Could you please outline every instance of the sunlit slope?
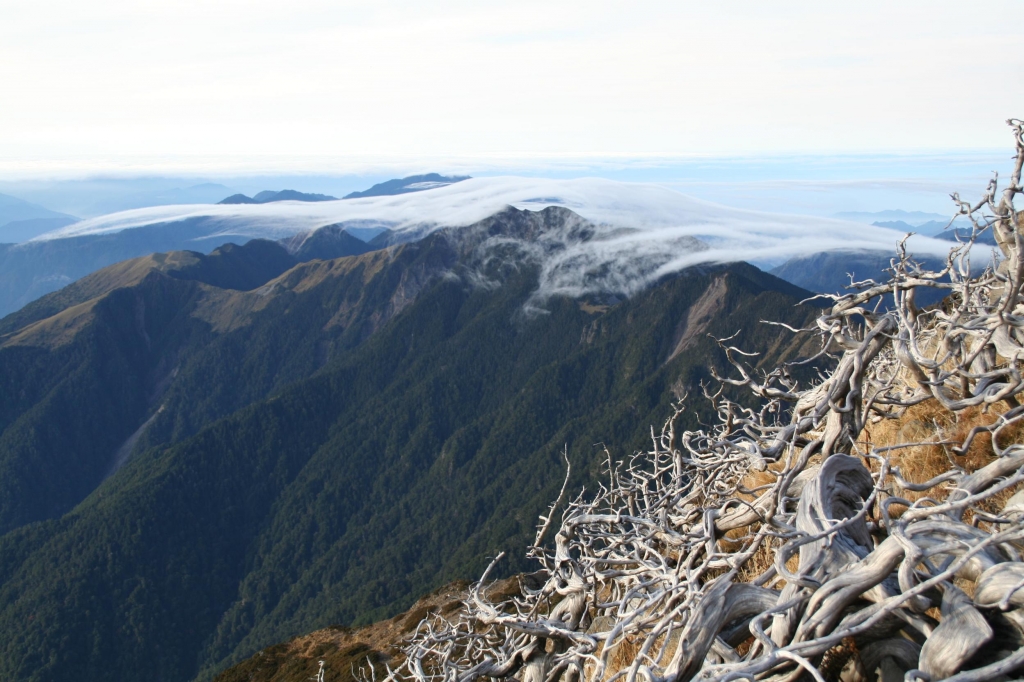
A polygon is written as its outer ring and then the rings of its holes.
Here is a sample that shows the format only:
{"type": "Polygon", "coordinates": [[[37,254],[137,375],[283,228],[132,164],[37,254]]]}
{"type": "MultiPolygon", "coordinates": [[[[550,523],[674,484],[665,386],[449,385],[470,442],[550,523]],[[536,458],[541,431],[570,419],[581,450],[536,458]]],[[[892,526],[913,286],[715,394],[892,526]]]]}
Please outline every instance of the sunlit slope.
{"type": "MultiPolygon", "coordinates": [[[[157,254],[108,267],[0,321],[0,373],[6,390],[0,393],[0,529],[6,530],[34,521],[61,515],[86,496],[137,446],[177,440],[218,418],[317,370],[331,356],[333,344],[356,345],[389,316],[376,297],[386,299],[403,280],[373,282],[373,273],[380,273],[382,255],[297,265],[278,244],[256,240],[241,247],[229,245],[209,256],[188,252],[157,254]]],[[[404,266],[406,246],[386,256],[404,266]]]]}
{"type": "Polygon", "coordinates": [[[120,262],[93,273],[56,292],[47,295],[0,320],[0,337],[33,322],[45,319],[71,307],[92,301],[119,288],[137,285],[154,270],[182,280],[193,280],[222,288],[246,290],[254,288],[297,264],[297,260],[278,244],[262,240],[255,240],[245,245],[227,244],[206,255],[197,252],[185,251],[153,254],[120,262]]]}
{"type": "MultiPolygon", "coordinates": [[[[243,230],[223,232],[206,217],[173,221],[115,233],[85,234],[13,245],[0,245],[0,315],[11,313],[25,306],[34,304],[40,297],[65,287],[99,270],[124,261],[159,253],[182,250],[211,255],[220,248],[221,257],[232,258],[221,248],[228,244],[240,245],[260,235],[243,230]]],[[[326,226],[314,239],[307,234],[290,232],[289,251],[263,248],[257,256],[292,264],[317,258],[330,258],[363,253],[371,249],[368,245],[343,231],[326,226]]],[[[236,269],[220,268],[219,272],[230,272],[229,277],[241,277],[238,281],[212,281],[208,283],[236,288],[247,286],[245,265],[238,263],[236,269]]],[[[200,277],[202,273],[188,273],[200,277]]]]}

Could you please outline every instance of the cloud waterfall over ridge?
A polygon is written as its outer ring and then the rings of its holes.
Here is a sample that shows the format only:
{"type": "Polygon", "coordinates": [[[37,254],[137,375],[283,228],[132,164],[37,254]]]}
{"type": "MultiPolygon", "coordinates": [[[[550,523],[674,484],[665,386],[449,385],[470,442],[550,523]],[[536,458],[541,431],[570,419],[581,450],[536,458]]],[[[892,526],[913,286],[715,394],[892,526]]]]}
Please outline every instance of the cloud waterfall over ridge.
{"type": "MultiPolygon", "coordinates": [[[[661,276],[696,264],[747,261],[774,265],[793,257],[828,251],[849,250],[892,252],[903,234],[894,230],[833,219],[742,210],[699,200],[658,185],[620,182],[594,178],[567,180],[514,177],[483,177],[416,193],[323,202],[277,202],[262,204],[164,206],[132,210],[83,221],[40,237],[36,241],[110,233],[189,219],[202,219],[210,237],[283,238],[331,224],[389,228],[399,239],[425,235],[437,229],[467,226],[510,206],[535,211],[551,205],[568,208],[594,224],[586,239],[571,237],[569,231],[541,236],[546,247],[539,251],[526,249],[542,259],[541,293],[578,295],[603,289],[632,293],[661,276]]],[[[946,255],[951,243],[915,235],[909,244],[920,257],[946,255]]]]}

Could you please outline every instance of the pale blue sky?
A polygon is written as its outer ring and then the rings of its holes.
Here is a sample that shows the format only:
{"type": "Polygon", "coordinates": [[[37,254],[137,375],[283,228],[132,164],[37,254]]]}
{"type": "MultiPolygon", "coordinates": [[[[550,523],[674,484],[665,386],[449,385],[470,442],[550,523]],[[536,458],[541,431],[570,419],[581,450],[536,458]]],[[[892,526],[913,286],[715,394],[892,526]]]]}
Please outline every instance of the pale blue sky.
{"type": "MultiPolygon", "coordinates": [[[[188,0],[80,2],[68,0],[0,0],[0,178],[113,174],[179,174],[222,177],[267,172],[390,176],[408,169],[551,172],[649,165],[693,170],[695,157],[729,157],[919,152],[1009,149],[1003,119],[1024,115],[1024,51],[1020,48],[1020,0],[980,0],[969,2],[538,2],[361,2],[302,0],[290,2],[188,0]]],[[[769,164],[766,179],[806,175],[807,164],[769,164]]],[[[837,181],[867,176],[832,165],[837,181]]],[[[935,177],[917,156],[918,173],[899,177],[935,177]]],[[[704,166],[696,179],[706,181],[716,172],[704,166]]]]}
{"type": "Polygon", "coordinates": [[[948,195],[956,190],[973,199],[982,191],[993,171],[1009,172],[1011,154],[1007,150],[924,154],[874,155],[865,154],[728,156],[675,159],[556,160],[541,164],[530,162],[506,165],[481,161],[476,167],[441,163],[423,166],[414,161],[356,173],[308,173],[282,172],[163,175],[97,174],[88,179],[0,178],[0,192],[14,195],[78,217],[91,217],[115,211],[151,205],[216,201],[237,191],[252,195],[261,190],[289,188],[341,196],[387,179],[425,171],[462,172],[477,176],[512,174],[556,178],[601,177],[622,181],[656,183],[699,198],[739,208],[827,216],[844,211],[918,210],[947,215],[954,209],[948,195]],[[218,183],[219,187],[188,188],[209,182],[218,183]]]}

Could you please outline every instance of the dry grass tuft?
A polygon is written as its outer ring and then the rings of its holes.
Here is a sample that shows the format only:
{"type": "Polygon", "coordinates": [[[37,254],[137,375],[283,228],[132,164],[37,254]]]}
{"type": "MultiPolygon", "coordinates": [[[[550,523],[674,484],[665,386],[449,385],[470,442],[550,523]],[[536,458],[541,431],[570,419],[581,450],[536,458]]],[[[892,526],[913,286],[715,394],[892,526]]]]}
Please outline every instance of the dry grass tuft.
{"type": "MultiPolygon", "coordinates": [[[[765,539],[740,570],[737,580],[741,582],[751,582],[757,578],[774,565],[776,554],[782,544],[781,540],[769,537],[765,539]]],[[[791,572],[796,572],[799,563],[798,556],[794,554],[785,565],[791,572]]],[[[785,580],[779,579],[776,587],[781,589],[785,584],[785,580]]]]}
{"type": "Polygon", "coordinates": [[[608,671],[610,675],[627,668],[633,664],[642,647],[642,638],[631,636],[627,636],[619,640],[609,658],[608,671]]]}
{"type": "MultiPolygon", "coordinates": [[[[960,455],[954,452],[976,426],[992,426],[1010,407],[1004,403],[967,409],[957,413],[948,412],[934,400],[908,408],[897,418],[884,420],[866,427],[858,444],[862,452],[904,443],[923,443],[887,452],[893,466],[898,466],[904,479],[914,483],[924,482],[956,467],[972,473],[996,460],[992,434],[982,432],[974,438],[966,453],[960,455]]],[[[773,565],[780,542],[770,538],[762,543],[741,569],[737,580],[750,583],[773,565]]],[[[753,492],[739,493],[736,497],[752,502],[765,491],[757,489],[773,484],[784,467],[784,462],[775,462],[763,471],[749,471],[740,482],[740,487],[753,492]]],[[[759,523],[748,527],[730,530],[719,539],[719,547],[723,552],[735,553],[745,550],[757,532],[759,523]]],[[[1024,421],[1002,428],[995,440],[999,448],[1024,441],[1024,421]]],[[[930,491],[914,492],[893,486],[892,493],[912,502],[928,497],[945,497],[949,485],[938,486],[930,491]]],[[[1019,486],[994,496],[982,505],[988,513],[997,514],[1019,486]]],[[[794,556],[786,564],[793,573],[798,570],[798,557],[794,556]]],[[[973,594],[974,583],[959,586],[968,594],[973,594]]],[[[903,509],[899,507],[890,507],[893,516],[899,516],[903,509]]],[[[878,470],[877,462],[869,461],[868,465],[874,472],[878,470]]],[[[969,511],[965,520],[971,521],[969,511]]],[[[780,579],[777,586],[785,585],[780,579]]]]}
{"type": "MultiPolygon", "coordinates": [[[[901,474],[908,482],[921,483],[956,467],[972,473],[996,459],[992,434],[980,433],[975,437],[966,453],[959,455],[953,450],[965,441],[973,428],[995,424],[1008,407],[1003,403],[990,406],[969,408],[957,413],[948,412],[934,400],[908,408],[899,419],[887,419],[866,427],[858,444],[865,452],[902,443],[927,443],[889,451],[888,455],[893,465],[899,467],[901,474]]],[[[1011,443],[1020,443],[1024,434],[1024,423],[1019,422],[1002,429],[995,441],[1003,449],[1011,443]]],[[[900,489],[895,494],[912,502],[927,497],[943,496],[948,488],[940,487],[930,491],[918,492],[900,489]]],[[[996,512],[1014,491],[1007,491],[988,500],[996,512]]],[[[877,472],[877,464],[868,464],[877,472]]]]}

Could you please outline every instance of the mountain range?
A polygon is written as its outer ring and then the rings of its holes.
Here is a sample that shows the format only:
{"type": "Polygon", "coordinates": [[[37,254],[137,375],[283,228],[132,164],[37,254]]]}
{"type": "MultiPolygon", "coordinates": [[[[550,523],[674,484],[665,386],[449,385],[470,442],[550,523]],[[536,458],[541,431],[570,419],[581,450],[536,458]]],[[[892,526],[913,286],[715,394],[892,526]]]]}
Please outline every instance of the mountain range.
{"type": "Polygon", "coordinates": [[[154,226],[144,230],[39,241],[16,245],[0,245],[0,314],[6,314],[19,309],[49,292],[56,290],[113,263],[147,254],[195,246],[213,250],[227,243],[247,241],[246,239],[228,235],[210,235],[211,227],[208,220],[194,219],[154,226]]]}
{"type": "Polygon", "coordinates": [[[78,218],[73,216],[53,211],[38,205],[4,194],[0,194],[0,244],[7,244],[23,242],[37,236],[66,226],[77,222],[78,218]]]}
{"type": "MultiPolygon", "coordinates": [[[[314,232],[289,245],[257,239],[203,253],[182,251],[148,255],[107,266],[0,321],[0,510],[0,678],[14,680],[204,680],[265,646],[330,623],[359,624],[394,614],[450,579],[476,576],[488,554],[524,543],[562,480],[563,448],[574,463],[573,486],[596,480],[602,468],[601,442],[619,457],[641,447],[681,395],[694,393],[725,358],[711,337],[739,333],[734,343],[761,351],[755,366],[814,352],[803,339],[760,319],[806,325],[815,309],[795,304],[809,293],[746,264],[696,266],[665,274],[628,298],[617,292],[540,295],[546,236],[571,232],[584,244],[600,231],[566,208],[507,209],[469,226],[434,230],[413,241],[384,233],[361,254],[331,253],[352,244],[343,229],[314,232]]],[[[702,407],[684,418],[696,425],[702,407]]]]}
{"type": "MultiPolygon", "coordinates": [[[[399,182],[419,190],[336,201],[273,201],[257,204],[210,204],[151,207],[85,220],[22,244],[0,246],[0,314],[11,313],[34,299],[115,262],[152,253],[184,249],[208,253],[227,242],[241,243],[253,237],[284,241],[329,225],[339,226],[351,236],[368,242],[387,230],[393,241],[418,239],[431,231],[470,225],[510,206],[533,210],[555,205],[571,209],[594,224],[594,238],[579,242],[570,232],[556,237],[570,240],[547,251],[552,257],[542,269],[545,289],[571,293],[599,290],[606,278],[618,279],[612,289],[638,292],[658,276],[697,264],[751,260],[768,267],[815,253],[843,250],[868,250],[887,255],[903,234],[884,227],[857,225],[829,219],[759,213],[702,202],[663,187],[596,179],[554,180],[539,178],[494,177],[468,179],[430,188],[422,186],[433,181],[399,182]]],[[[945,254],[949,243],[925,237],[915,237],[912,246],[923,255],[945,254]]]]}
{"type": "Polygon", "coordinates": [[[918,211],[908,211],[900,209],[891,209],[882,211],[871,212],[857,211],[847,211],[836,213],[836,218],[868,224],[876,224],[880,222],[901,222],[915,227],[930,222],[940,222],[944,225],[949,222],[949,216],[937,213],[918,211]]]}
{"type": "MultiPolygon", "coordinates": [[[[900,231],[906,233],[917,233],[924,234],[948,241],[965,241],[970,237],[972,230],[970,223],[959,220],[951,222],[947,220],[925,222],[915,226],[902,221],[883,221],[874,223],[874,225],[900,231]]],[[[978,236],[976,243],[995,247],[996,243],[992,231],[988,230],[978,236]]]]}
{"type": "MultiPolygon", "coordinates": [[[[852,281],[870,279],[881,280],[886,270],[891,268],[894,253],[878,250],[852,250],[839,249],[794,258],[770,270],[772,274],[796,285],[818,293],[844,293],[852,281]]],[[[889,222],[876,225],[905,232],[934,230],[934,238],[948,242],[967,242],[972,231],[968,228],[956,227],[945,231],[946,223],[930,222],[914,227],[902,222],[889,222]]],[[[979,235],[971,252],[975,264],[984,266],[990,262],[996,242],[990,230],[979,235]]],[[[946,259],[932,255],[912,255],[916,262],[929,269],[942,271],[946,259]]],[[[943,290],[918,292],[918,302],[924,305],[935,303],[943,298],[943,290]]]]}
{"type": "Polygon", "coordinates": [[[337,198],[329,195],[299,192],[295,190],[286,189],[277,191],[268,190],[259,192],[251,198],[244,194],[235,194],[221,200],[218,204],[261,204],[282,201],[303,201],[308,202],[331,201],[337,200],[337,198]]]}
{"type": "MultiPolygon", "coordinates": [[[[205,217],[185,218],[146,226],[145,233],[134,232],[73,235],[65,239],[50,239],[14,246],[20,243],[78,222],[77,218],[58,213],[0,193],[0,316],[16,310],[46,293],[53,291],[105,266],[125,259],[161,251],[199,247],[208,252],[224,244],[245,242],[249,229],[223,231],[217,220],[205,217]]],[[[220,201],[221,205],[262,204],[286,201],[319,202],[337,200],[333,196],[289,190],[274,191],[266,190],[251,197],[237,193],[220,201]]],[[[434,174],[381,183],[366,191],[368,196],[421,191],[446,184],[440,181],[423,182],[420,178],[439,178],[453,182],[463,178],[447,178],[434,174]]],[[[351,243],[346,253],[362,252],[352,239],[368,241],[387,229],[374,222],[366,224],[357,221],[347,226],[346,237],[351,243]]],[[[217,190],[222,185],[206,184],[188,189],[206,191],[217,190]]],[[[334,226],[326,225],[327,231],[320,239],[332,239],[328,235],[334,226]]],[[[295,229],[284,231],[294,235],[295,229]]]]}
{"type": "MultiPolygon", "coordinates": [[[[435,173],[430,173],[389,180],[374,185],[367,190],[352,192],[344,196],[343,199],[350,199],[383,196],[391,196],[434,189],[469,179],[469,176],[445,176],[435,173]]],[[[312,202],[337,200],[336,197],[322,194],[308,193],[291,190],[271,191],[260,191],[251,198],[244,194],[235,194],[220,201],[219,204],[260,204],[281,201],[299,201],[312,202]]]]}
{"type": "Polygon", "coordinates": [[[199,181],[195,178],[127,177],[114,175],[74,179],[42,179],[15,181],[0,179],[0,191],[53,210],[86,219],[117,212],[161,205],[184,205],[216,202],[238,190],[217,182],[199,181]]]}
{"type": "Polygon", "coordinates": [[[345,195],[343,199],[352,199],[379,196],[389,196],[437,188],[470,179],[470,176],[445,176],[435,173],[421,174],[398,179],[394,179],[376,184],[367,190],[354,192],[345,195]]]}

